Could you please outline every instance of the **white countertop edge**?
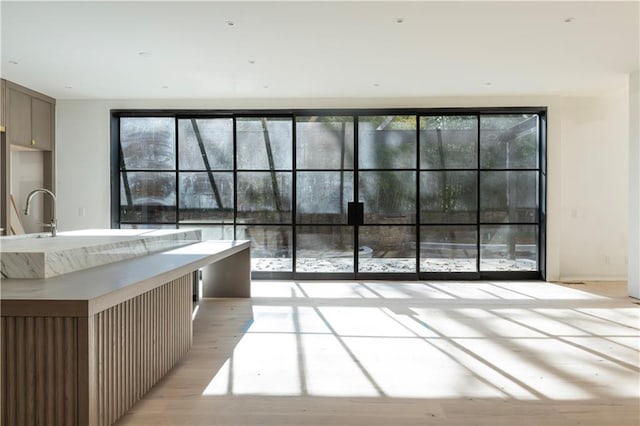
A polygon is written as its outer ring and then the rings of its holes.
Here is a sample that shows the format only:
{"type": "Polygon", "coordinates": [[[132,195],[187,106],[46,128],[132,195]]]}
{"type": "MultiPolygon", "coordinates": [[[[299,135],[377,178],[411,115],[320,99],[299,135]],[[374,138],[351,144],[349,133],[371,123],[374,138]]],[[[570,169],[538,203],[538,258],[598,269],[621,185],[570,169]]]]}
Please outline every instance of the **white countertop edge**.
{"type": "Polygon", "coordinates": [[[88,302],[90,314],[146,292],[167,282],[246,249],[250,249],[250,242],[246,240],[210,240],[170,250],[58,276],[47,279],[3,279],[0,285],[0,298],[4,301],[20,300],[43,301],[65,301],[88,302]]]}

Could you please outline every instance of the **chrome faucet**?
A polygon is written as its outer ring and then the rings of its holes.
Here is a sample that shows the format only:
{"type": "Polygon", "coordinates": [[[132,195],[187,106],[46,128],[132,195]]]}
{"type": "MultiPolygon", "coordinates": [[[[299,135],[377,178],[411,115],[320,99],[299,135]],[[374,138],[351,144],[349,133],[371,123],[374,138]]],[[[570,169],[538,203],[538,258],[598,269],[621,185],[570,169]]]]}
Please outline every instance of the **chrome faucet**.
{"type": "Polygon", "coordinates": [[[52,212],[51,221],[49,225],[45,225],[51,227],[51,236],[56,238],[57,232],[56,209],[56,197],[53,192],[47,189],[43,188],[39,188],[30,192],[27,197],[26,204],[24,211],[24,216],[29,215],[30,204],[32,199],[37,193],[41,192],[50,195],[52,199],[52,212]]]}

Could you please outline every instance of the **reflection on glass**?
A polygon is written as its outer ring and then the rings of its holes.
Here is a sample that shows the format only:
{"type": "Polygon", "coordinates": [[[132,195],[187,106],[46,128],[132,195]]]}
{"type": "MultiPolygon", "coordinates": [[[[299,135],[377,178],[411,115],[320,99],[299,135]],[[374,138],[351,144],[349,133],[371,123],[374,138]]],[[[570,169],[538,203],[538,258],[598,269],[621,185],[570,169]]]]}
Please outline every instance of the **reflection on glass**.
{"type": "Polygon", "coordinates": [[[420,172],[420,196],[421,206],[420,219],[421,223],[453,223],[476,222],[477,218],[477,171],[449,171],[445,172],[420,172]]]}
{"type": "Polygon", "coordinates": [[[480,154],[481,168],[538,168],[538,115],[526,114],[518,114],[516,115],[499,115],[481,116],[480,121],[481,128],[480,133],[480,154]]]}
{"type": "Polygon", "coordinates": [[[292,120],[288,118],[261,117],[263,118],[240,118],[236,119],[237,133],[237,169],[273,170],[278,169],[290,170],[292,165],[292,120]]]}
{"type": "Polygon", "coordinates": [[[480,266],[482,271],[537,271],[537,244],[538,240],[537,231],[537,227],[532,225],[503,225],[501,226],[480,226],[481,241],[480,254],[481,259],[480,266]]]}
{"type": "Polygon", "coordinates": [[[175,128],[174,119],[158,117],[148,118],[138,118],[122,117],[120,121],[120,141],[122,152],[122,161],[125,169],[139,169],[160,170],[175,169],[175,128]]]}
{"type": "Polygon", "coordinates": [[[291,172],[242,172],[237,174],[237,221],[248,223],[291,223],[291,172]]]}
{"type": "Polygon", "coordinates": [[[537,172],[519,171],[506,172],[502,171],[492,171],[490,172],[481,172],[480,179],[480,213],[481,221],[490,223],[503,222],[537,222],[537,201],[538,195],[537,172]]]}
{"type": "Polygon", "coordinates": [[[342,117],[338,116],[310,116],[310,117],[296,117],[296,168],[301,169],[353,169],[354,124],[353,117],[349,116],[342,117]]]}
{"type": "Polygon", "coordinates": [[[233,120],[229,118],[205,119],[194,119],[178,119],[179,151],[179,165],[182,170],[233,170],[233,120]]]}
{"type": "Polygon", "coordinates": [[[474,226],[422,226],[421,231],[420,256],[420,268],[421,272],[477,272],[477,228],[474,226]]]}
{"type": "Polygon", "coordinates": [[[302,223],[347,224],[347,203],[353,199],[353,172],[297,172],[297,222],[302,223]]]}
{"type": "Polygon", "coordinates": [[[463,169],[477,169],[477,118],[473,116],[427,116],[420,118],[420,167],[424,169],[447,169],[456,168],[463,169]]]}
{"type": "Polygon", "coordinates": [[[176,229],[176,225],[170,224],[155,224],[151,223],[153,224],[120,224],[120,229],[176,229]]]}
{"type": "Polygon", "coordinates": [[[353,256],[354,252],[353,233],[353,227],[317,226],[301,226],[297,227],[296,240],[296,272],[353,272],[353,256]]]}
{"type": "Polygon", "coordinates": [[[233,199],[234,192],[233,173],[219,173],[193,172],[193,173],[179,173],[179,186],[180,190],[179,197],[179,220],[204,222],[209,221],[220,222],[233,220],[233,199]]]}
{"type": "Polygon", "coordinates": [[[377,272],[416,273],[416,245],[415,240],[416,228],[412,226],[364,226],[359,228],[358,265],[358,272],[377,272]]]}
{"type": "Polygon", "coordinates": [[[359,167],[365,169],[416,168],[416,116],[398,116],[390,115],[388,116],[365,116],[359,117],[358,126],[359,146],[358,144],[359,167]]]}
{"type": "Polygon", "coordinates": [[[415,223],[416,209],[416,179],[415,172],[403,171],[382,171],[378,172],[360,172],[359,177],[359,201],[364,202],[364,223],[386,223],[390,224],[407,223],[415,223]]]}
{"type": "Polygon", "coordinates": [[[178,227],[181,229],[200,229],[202,232],[202,241],[211,240],[234,240],[233,229],[233,225],[190,225],[184,225],[182,224],[178,227]]]}
{"type": "Polygon", "coordinates": [[[176,218],[176,197],[175,174],[171,172],[131,172],[121,173],[120,186],[120,220],[126,222],[174,222],[176,218]]]}
{"type": "Polygon", "coordinates": [[[238,226],[236,230],[236,238],[240,240],[251,240],[251,271],[267,271],[271,272],[288,271],[292,271],[292,246],[291,227],[285,226],[238,226]]]}

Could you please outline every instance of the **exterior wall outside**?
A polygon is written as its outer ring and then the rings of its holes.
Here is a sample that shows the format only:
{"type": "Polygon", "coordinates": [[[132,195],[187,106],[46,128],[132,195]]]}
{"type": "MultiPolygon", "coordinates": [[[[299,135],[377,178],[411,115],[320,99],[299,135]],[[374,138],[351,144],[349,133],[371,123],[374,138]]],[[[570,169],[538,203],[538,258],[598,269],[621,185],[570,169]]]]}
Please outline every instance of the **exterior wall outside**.
{"type": "Polygon", "coordinates": [[[62,100],[57,103],[57,175],[59,225],[61,230],[88,228],[108,228],[110,224],[110,109],[215,109],[376,108],[493,107],[546,106],[548,110],[547,133],[548,150],[547,229],[547,279],[551,281],[574,279],[624,279],[626,275],[627,195],[628,97],[625,87],[623,92],[607,93],[599,97],[579,98],[565,98],[554,96],[506,97],[486,97],[334,99],[271,99],[187,100],[62,100]],[[578,162],[573,159],[586,145],[592,151],[578,162]],[[570,221],[573,210],[582,222],[574,224],[570,221]],[[596,226],[600,227],[598,233],[589,232],[596,226]],[[592,187],[584,186],[585,178],[592,187]]]}

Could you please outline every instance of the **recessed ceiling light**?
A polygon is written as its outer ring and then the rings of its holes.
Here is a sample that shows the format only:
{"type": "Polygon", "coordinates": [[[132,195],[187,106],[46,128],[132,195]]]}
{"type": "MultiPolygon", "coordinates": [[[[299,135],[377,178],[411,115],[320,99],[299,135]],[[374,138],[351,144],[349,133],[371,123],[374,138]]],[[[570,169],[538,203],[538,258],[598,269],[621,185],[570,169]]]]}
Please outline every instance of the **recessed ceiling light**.
{"type": "Polygon", "coordinates": [[[231,20],[228,20],[225,22],[227,26],[231,27],[235,25],[235,22],[231,20]]]}
{"type": "Polygon", "coordinates": [[[9,60],[8,63],[13,65],[17,65],[18,63],[17,61],[13,60],[9,60]]]}
{"type": "Polygon", "coordinates": [[[401,24],[405,22],[405,18],[399,17],[395,19],[395,21],[397,24],[401,24]]]}
{"type": "Polygon", "coordinates": [[[566,23],[570,23],[574,21],[576,19],[573,17],[568,17],[563,20],[566,23]]]}
{"type": "Polygon", "coordinates": [[[142,57],[146,57],[151,56],[151,53],[147,51],[142,51],[138,52],[138,55],[142,57]]]}

